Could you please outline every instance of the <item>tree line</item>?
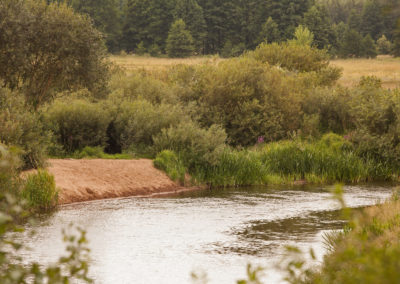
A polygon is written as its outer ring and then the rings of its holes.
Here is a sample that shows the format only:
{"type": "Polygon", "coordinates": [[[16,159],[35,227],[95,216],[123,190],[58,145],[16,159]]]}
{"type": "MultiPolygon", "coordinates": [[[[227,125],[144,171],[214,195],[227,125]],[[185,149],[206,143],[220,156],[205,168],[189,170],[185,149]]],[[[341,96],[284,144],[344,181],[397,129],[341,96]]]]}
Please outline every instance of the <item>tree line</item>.
{"type": "Polygon", "coordinates": [[[90,15],[96,27],[105,34],[107,46],[110,52],[116,53],[123,50],[140,54],[147,53],[156,56],[165,53],[175,57],[179,51],[181,56],[195,54],[221,54],[227,56],[234,56],[246,50],[252,50],[263,42],[282,42],[292,38],[296,27],[301,25],[309,29],[314,35],[313,44],[319,48],[328,49],[332,55],[342,57],[374,57],[378,53],[400,55],[400,3],[395,0],[69,0],[69,4],[78,12],[90,15]],[[168,46],[174,45],[174,41],[183,41],[177,50],[169,51],[168,46]]]}

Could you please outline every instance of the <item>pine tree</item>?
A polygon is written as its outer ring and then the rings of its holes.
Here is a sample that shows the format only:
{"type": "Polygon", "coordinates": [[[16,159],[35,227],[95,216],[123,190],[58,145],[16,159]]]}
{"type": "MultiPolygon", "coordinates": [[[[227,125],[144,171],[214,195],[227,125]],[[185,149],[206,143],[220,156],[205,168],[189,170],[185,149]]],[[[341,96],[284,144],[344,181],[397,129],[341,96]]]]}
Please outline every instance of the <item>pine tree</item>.
{"type": "Polygon", "coordinates": [[[206,23],[204,18],[203,11],[202,7],[194,0],[176,0],[175,7],[173,13],[175,20],[182,19],[186,24],[187,28],[190,32],[192,36],[196,52],[202,53],[204,48],[204,42],[206,35],[206,23]]]}
{"type": "Polygon", "coordinates": [[[145,47],[148,48],[155,43],[163,50],[164,50],[169,27],[173,21],[173,17],[172,13],[174,6],[173,7],[174,2],[171,0],[165,0],[161,1],[157,0],[128,0],[127,4],[127,8],[123,30],[123,40],[125,48],[129,51],[133,51],[139,43],[143,41],[145,47]]]}
{"type": "Polygon", "coordinates": [[[71,5],[77,12],[89,15],[93,20],[95,27],[101,31],[105,34],[106,44],[110,52],[115,52],[121,49],[120,43],[122,31],[121,21],[122,19],[122,12],[120,9],[120,0],[72,0],[71,5]]]}
{"type": "Polygon", "coordinates": [[[392,54],[396,57],[400,57],[400,18],[398,21],[397,27],[394,32],[393,35],[393,41],[392,54]]]}
{"type": "Polygon", "coordinates": [[[346,58],[349,57],[361,57],[363,53],[363,45],[362,43],[363,39],[359,32],[353,29],[347,28],[344,33],[341,41],[340,44],[338,53],[340,57],[346,58]]]}
{"type": "Polygon", "coordinates": [[[382,35],[383,27],[383,20],[380,6],[376,0],[368,0],[364,5],[361,18],[361,32],[364,36],[369,34],[375,41],[382,35]]]}
{"type": "Polygon", "coordinates": [[[270,17],[269,17],[262,27],[261,30],[257,44],[264,42],[270,43],[275,42],[279,42],[281,38],[279,28],[276,22],[270,17]]]}
{"type": "Polygon", "coordinates": [[[327,49],[331,46],[336,46],[336,36],[334,32],[333,28],[326,10],[324,6],[313,6],[304,14],[303,23],[314,35],[314,43],[316,47],[320,49],[327,48],[327,49]]]}
{"type": "Polygon", "coordinates": [[[370,34],[368,34],[363,38],[362,43],[362,53],[360,54],[362,57],[371,58],[376,58],[377,54],[377,49],[374,41],[370,34]]]}
{"type": "Polygon", "coordinates": [[[186,57],[192,55],[194,49],[192,37],[190,33],[186,28],[186,26],[183,20],[181,19],[175,21],[172,25],[170,30],[168,34],[166,50],[169,57],[186,57]]]}

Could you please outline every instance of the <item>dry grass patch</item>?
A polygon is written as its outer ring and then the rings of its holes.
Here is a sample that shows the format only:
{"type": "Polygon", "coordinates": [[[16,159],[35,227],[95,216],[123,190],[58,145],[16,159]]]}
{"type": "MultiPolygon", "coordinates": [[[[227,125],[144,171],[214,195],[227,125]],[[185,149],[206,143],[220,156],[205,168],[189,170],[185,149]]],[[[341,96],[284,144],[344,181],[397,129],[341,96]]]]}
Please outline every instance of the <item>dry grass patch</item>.
{"type": "Polygon", "coordinates": [[[130,55],[122,56],[118,56],[114,55],[110,57],[111,61],[115,63],[126,70],[127,72],[137,70],[144,69],[150,71],[161,70],[171,66],[183,64],[188,65],[196,65],[206,63],[217,63],[223,60],[217,56],[203,57],[177,58],[160,58],[141,56],[130,55]]]}
{"type": "Polygon", "coordinates": [[[331,60],[331,65],[343,68],[343,76],[339,80],[339,84],[348,87],[352,87],[357,85],[360,80],[361,76],[375,76],[381,79],[383,83],[384,88],[394,89],[395,88],[400,87],[400,59],[387,56],[379,56],[375,59],[351,59],[331,60]]]}

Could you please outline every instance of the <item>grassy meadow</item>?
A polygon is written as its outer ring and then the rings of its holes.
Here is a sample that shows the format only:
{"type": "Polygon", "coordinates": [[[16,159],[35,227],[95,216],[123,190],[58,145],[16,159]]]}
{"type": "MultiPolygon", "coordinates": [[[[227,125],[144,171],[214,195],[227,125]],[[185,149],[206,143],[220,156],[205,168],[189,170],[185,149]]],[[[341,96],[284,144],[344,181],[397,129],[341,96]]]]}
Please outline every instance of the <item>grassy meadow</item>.
{"type": "MultiPolygon", "coordinates": [[[[338,81],[339,84],[346,87],[353,87],[358,84],[362,76],[376,76],[382,80],[382,87],[390,89],[396,88],[400,86],[400,59],[389,56],[379,56],[375,59],[338,59],[330,61],[332,66],[343,68],[343,75],[338,81]]],[[[191,65],[197,65],[209,62],[217,63],[226,60],[217,56],[181,58],[158,58],[146,56],[123,55],[112,55],[110,58],[112,62],[123,68],[128,74],[134,71],[143,69],[148,71],[165,70],[169,67],[180,64],[191,65]]]]}

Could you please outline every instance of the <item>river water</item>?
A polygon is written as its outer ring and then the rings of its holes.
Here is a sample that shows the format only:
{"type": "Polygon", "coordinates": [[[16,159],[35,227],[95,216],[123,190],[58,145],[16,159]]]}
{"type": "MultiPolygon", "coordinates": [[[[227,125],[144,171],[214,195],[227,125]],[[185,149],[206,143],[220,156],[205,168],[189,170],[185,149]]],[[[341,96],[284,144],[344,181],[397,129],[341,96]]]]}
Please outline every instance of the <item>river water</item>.
{"type": "MultiPolygon", "coordinates": [[[[209,190],[183,193],[175,197],[152,198],[132,198],[97,201],[64,206],[54,214],[39,223],[34,229],[36,233],[33,237],[26,234],[22,237],[24,243],[31,249],[22,253],[26,261],[36,261],[47,264],[56,261],[60,255],[65,254],[61,232],[70,222],[83,227],[87,230],[92,259],[89,273],[96,283],[112,284],[135,283],[191,283],[191,272],[207,277],[209,283],[233,283],[245,277],[247,264],[261,265],[266,268],[263,278],[266,283],[281,283],[283,274],[275,265],[281,260],[286,245],[294,245],[305,251],[312,247],[320,261],[325,251],[323,240],[324,232],[341,229],[345,223],[340,218],[339,204],[331,198],[330,187],[254,187],[250,188],[209,190]]],[[[346,204],[351,207],[361,207],[375,204],[388,198],[392,192],[392,186],[370,186],[345,186],[345,196],[346,204]]]]}

